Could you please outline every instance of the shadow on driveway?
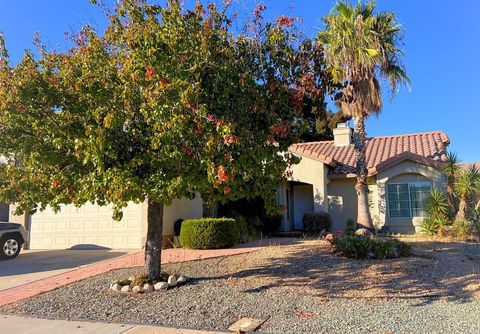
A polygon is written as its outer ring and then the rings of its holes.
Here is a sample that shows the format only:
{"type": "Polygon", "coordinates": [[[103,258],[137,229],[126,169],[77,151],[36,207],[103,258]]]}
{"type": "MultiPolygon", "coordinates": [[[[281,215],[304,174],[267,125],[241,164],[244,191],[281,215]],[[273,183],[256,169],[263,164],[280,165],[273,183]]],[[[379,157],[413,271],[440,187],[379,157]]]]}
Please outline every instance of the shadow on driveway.
{"type": "Polygon", "coordinates": [[[0,290],[6,289],[40,279],[53,276],[82,266],[128,254],[133,250],[114,250],[102,248],[98,249],[86,249],[79,246],[66,250],[27,250],[22,252],[17,258],[12,260],[0,261],[0,290]]]}

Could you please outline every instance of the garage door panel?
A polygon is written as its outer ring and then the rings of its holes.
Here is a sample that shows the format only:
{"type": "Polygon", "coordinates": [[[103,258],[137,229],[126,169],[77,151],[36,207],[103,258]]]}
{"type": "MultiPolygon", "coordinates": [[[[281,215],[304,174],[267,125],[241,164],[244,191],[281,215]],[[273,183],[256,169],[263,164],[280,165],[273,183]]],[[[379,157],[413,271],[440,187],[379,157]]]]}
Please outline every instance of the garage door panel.
{"type": "Polygon", "coordinates": [[[64,249],[79,245],[97,245],[103,247],[122,249],[137,249],[141,248],[141,208],[142,204],[132,204],[128,205],[124,212],[124,218],[119,222],[112,220],[112,206],[101,207],[96,205],[87,204],[79,208],[70,205],[62,206],[61,211],[56,214],[49,207],[44,211],[32,215],[31,230],[31,243],[30,247],[33,249],[64,249]]]}

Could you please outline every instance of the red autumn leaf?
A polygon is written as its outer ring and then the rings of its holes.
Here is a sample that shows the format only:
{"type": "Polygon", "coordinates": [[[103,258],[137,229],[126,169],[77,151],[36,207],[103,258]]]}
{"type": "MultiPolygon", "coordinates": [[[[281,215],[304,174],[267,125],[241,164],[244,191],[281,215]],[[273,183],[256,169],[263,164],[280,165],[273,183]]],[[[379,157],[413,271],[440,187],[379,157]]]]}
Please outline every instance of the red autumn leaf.
{"type": "Polygon", "coordinates": [[[229,180],[229,177],[227,172],[224,166],[222,165],[220,165],[217,170],[217,175],[220,183],[221,183],[225,182],[229,180]]]}
{"type": "Polygon", "coordinates": [[[146,69],[146,73],[145,75],[147,79],[151,79],[154,76],[155,72],[154,68],[153,68],[149,66],[147,66],[146,69]]]}
{"type": "Polygon", "coordinates": [[[59,187],[59,180],[57,179],[56,178],[53,182],[53,188],[56,189],[59,187]]]}
{"type": "Polygon", "coordinates": [[[223,140],[226,145],[229,146],[233,144],[238,142],[238,137],[232,134],[227,135],[223,136],[223,140]]]}

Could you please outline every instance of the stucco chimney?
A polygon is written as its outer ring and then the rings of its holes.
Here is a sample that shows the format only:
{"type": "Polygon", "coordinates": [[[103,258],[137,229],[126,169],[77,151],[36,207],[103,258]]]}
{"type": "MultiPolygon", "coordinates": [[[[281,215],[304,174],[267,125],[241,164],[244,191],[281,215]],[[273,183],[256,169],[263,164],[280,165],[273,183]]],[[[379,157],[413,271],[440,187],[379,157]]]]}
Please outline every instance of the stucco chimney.
{"type": "Polygon", "coordinates": [[[333,128],[334,141],[334,145],[337,146],[346,146],[351,144],[352,142],[352,130],[348,125],[347,123],[338,123],[336,128],[334,130],[333,128]]]}

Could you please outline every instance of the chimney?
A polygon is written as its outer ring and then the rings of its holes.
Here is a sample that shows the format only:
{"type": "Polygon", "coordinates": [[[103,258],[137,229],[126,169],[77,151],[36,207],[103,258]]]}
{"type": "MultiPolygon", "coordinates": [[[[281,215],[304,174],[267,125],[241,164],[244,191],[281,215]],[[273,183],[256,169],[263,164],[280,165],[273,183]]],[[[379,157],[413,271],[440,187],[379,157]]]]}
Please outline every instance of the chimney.
{"type": "Polygon", "coordinates": [[[352,130],[348,125],[347,123],[338,123],[336,128],[334,130],[333,128],[334,141],[334,145],[337,146],[347,146],[351,144],[352,142],[352,130]]]}

